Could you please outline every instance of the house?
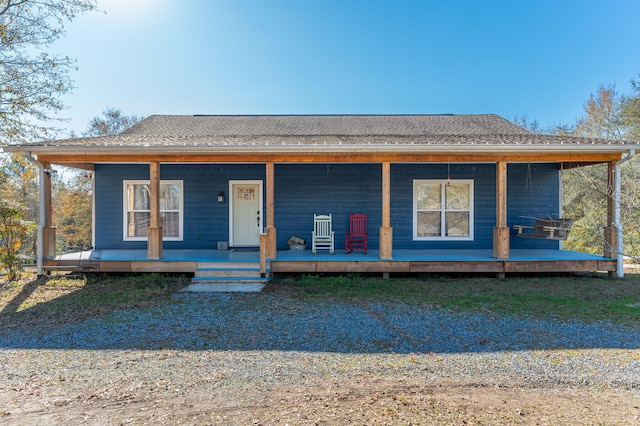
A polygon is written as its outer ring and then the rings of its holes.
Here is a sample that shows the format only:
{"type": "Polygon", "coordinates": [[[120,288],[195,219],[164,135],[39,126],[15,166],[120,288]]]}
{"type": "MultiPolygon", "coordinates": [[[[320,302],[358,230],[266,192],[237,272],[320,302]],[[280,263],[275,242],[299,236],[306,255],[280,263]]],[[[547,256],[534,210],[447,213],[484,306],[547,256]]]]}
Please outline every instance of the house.
{"type": "Polygon", "coordinates": [[[262,272],[377,272],[385,274],[407,272],[488,272],[500,275],[510,272],[608,271],[622,276],[622,260],[616,248],[621,240],[619,212],[619,165],[633,156],[639,145],[618,141],[532,134],[497,115],[305,115],[189,116],[153,115],[116,136],[58,140],[4,147],[7,152],[23,153],[42,168],[42,268],[66,265],[55,258],[55,230],[50,212],[50,181],[46,171],[57,164],[92,171],[94,183],[94,237],[93,266],[102,271],[197,271],[207,256],[247,253],[260,261],[262,272]],[[561,218],[561,172],[567,169],[606,162],[610,170],[608,182],[602,182],[614,195],[609,203],[605,237],[609,249],[599,256],[564,251],[558,239],[518,237],[517,226],[527,218],[561,218]],[[337,250],[335,254],[287,251],[289,237],[310,238],[314,213],[331,214],[337,250]],[[369,253],[341,254],[349,213],[368,213],[369,253]]]}

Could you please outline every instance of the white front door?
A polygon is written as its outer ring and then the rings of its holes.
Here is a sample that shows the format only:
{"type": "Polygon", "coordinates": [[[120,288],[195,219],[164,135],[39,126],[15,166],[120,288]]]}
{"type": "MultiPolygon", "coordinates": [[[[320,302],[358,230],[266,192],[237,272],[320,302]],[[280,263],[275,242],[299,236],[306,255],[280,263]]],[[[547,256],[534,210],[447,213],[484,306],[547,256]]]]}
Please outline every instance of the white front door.
{"type": "Polygon", "coordinates": [[[262,181],[230,181],[230,188],[231,200],[229,204],[230,212],[230,242],[231,246],[259,246],[259,236],[262,230],[262,181]]]}

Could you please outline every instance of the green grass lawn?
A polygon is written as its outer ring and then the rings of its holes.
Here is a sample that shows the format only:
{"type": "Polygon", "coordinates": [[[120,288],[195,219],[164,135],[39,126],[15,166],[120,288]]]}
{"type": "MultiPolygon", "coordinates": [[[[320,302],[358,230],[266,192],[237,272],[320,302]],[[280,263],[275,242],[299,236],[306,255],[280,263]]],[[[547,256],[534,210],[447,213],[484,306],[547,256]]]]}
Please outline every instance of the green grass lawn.
{"type": "MultiPolygon", "coordinates": [[[[502,315],[510,315],[567,320],[595,321],[604,320],[640,328],[640,275],[629,274],[623,279],[608,279],[603,275],[594,274],[579,276],[511,276],[503,280],[478,276],[472,277],[431,276],[386,279],[354,275],[323,277],[309,275],[273,279],[264,289],[262,293],[286,299],[325,302],[339,301],[349,303],[372,302],[401,302],[419,306],[502,315]]],[[[119,275],[98,274],[83,276],[55,276],[45,279],[28,278],[16,283],[0,282],[0,327],[7,328],[42,325],[52,326],[104,315],[116,309],[135,309],[159,305],[171,301],[171,296],[190,282],[190,277],[160,274],[119,275]]]]}
{"type": "Polygon", "coordinates": [[[274,281],[265,291],[297,298],[337,299],[351,301],[398,301],[414,304],[503,315],[508,314],[541,318],[575,319],[586,321],[606,320],[640,327],[640,275],[628,275],[623,279],[609,279],[604,275],[595,274],[580,276],[509,277],[502,280],[494,278],[478,277],[461,278],[442,276],[433,276],[414,278],[385,279],[374,277],[365,278],[355,275],[319,278],[315,276],[292,277],[274,281]]]}

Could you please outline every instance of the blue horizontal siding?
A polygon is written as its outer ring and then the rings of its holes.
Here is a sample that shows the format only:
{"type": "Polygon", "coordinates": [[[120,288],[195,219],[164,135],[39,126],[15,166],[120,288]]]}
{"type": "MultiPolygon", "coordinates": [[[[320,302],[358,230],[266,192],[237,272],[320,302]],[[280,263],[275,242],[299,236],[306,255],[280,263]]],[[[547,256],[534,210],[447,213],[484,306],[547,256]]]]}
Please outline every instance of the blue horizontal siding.
{"type": "Polygon", "coordinates": [[[448,166],[444,164],[391,164],[391,181],[392,185],[391,202],[391,225],[393,229],[394,248],[407,249],[434,249],[438,248],[449,249],[457,248],[464,249],[484,249],[492,247],[493,235],[493,228],[495,224],[495,164],[452,164],[448,166]],[[417,179],[446,179],[449,175],[452,180],[463,180],[472,179],[474,183],[474,241],[413,241],[413,181],[417,179]]]}
{"type": "MultiPolygon", "coordinates": [[[[495,164],[412,164],[391,164],[391,225],[393,229],[394,249],[487,249],[492,247],[496,199],[495,164]],[[445,179],[449,174],[452,179],[474,179],[474,217],[475,229],[473,241],[413,241],[413,180],[418,179],[445,179]]],[[[291,234],[310,241],[314,214],[332,214],[337,250],[344,248],[344,234],[348,229],[349,213],[369,213],[369,246],[373,249],[378,248],[381,222],[381,164],[275,164],[275,224],[277,231],[277,248],[287,249],[286,243],[291,234]]],[[[215,249],[218,241],[229,241],[229,180],[265,180],[265,168],[263,164],[246,165],[210,164],[162,164],[160,173],[162,180],[182,180],[184,193],[184,218],[183,241],[168,241],[164,243],[164,249],[215,249]],[[224,203],[217,203],[217,194],[223,190],[227,198],[224,203]]],[[[149,180],[149,165],[132,164],[128,165],[96,165],[95,173],[96,207],[96,247],[108,249],[146,249],[146,241],[123,241],[123,180],[149,180]]],[[[509,164],[508,169],[508,226],[522,223],[529,217],[557,217],[559,210],[559,176],[557,164],[509,164]]],[[[553,241],[519,238],[514,236],[511,240],[511,248],[558,248],[558,243],[553,241]]]]}
{"type": "Polygon", "coordinates": [[[535,225],[535,218],[542,218],[559,217],[560,207],[560,173],[557,164],[508,164],[508,172],[507,195],[508,203],[508,225],[512,228],[511,249],[527,249],[531,248],[550,249],[559,247],[559,241],[517,237],[512,225],[535,225]]]}
{"type": "MultiPolygon", "coordinates": [[[[265,180],[265,165],[220,165],[214,164],[172,165],[162,164],[160,172],[161,180],[183,180],[184,216],[183,241],[165,241],[163,247],[167,249],[216,249],[218,241],[229,241],[228,194],[229,180],[250,179],[265,180]],[[227,198],[224,203],[217,203],[217,195],[223,190],[227,198]]],[[[123,180],[149,180],[149,165],[142,165],[96,165],[95,175],[96,195],[96,244],[97,248],[122,249],[146,249],[146,241],[123,241],[123,180]]]]}
{"type": "Polygon", "coordinates": [[[286,242],[292,234],[310,242],[314,214],[332,214],[332,225],[335,232],[336,248],[344,249],[344,233],[348,231],[350,213],[368,213],[369,233],[368,240],[371,248],[377,248],[381,221],[381,164],[278,164],[275,168],[275,224],[277,231],[277,247],[287,248],[286,242]]]}

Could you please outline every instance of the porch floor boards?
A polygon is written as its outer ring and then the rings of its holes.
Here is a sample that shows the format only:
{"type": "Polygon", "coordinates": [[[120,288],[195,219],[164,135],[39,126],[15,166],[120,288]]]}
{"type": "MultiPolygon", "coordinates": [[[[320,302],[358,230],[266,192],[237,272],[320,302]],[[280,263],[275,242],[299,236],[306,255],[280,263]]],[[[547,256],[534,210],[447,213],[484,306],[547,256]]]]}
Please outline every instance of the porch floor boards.
{"type": "MultiPolygon", "coordinates": [[[[483,250],[409,250],[395,249],[393,253],[393,259],[379,259],[379,250],[369,250],[367,254],[356,252],[346,254],[342,251],[336,251],[332,254],[320,250],[315,256],[311,251],[287,250],[278,251],[276,259],[268,261],[271,272],[298,272],[302,273],[317,272],[369,272],[412,273],[499,272],[567,272],[590,271],[616,271],[616,259],[583,253],[552,249],[517,249],[511,250],[510,259],[495,259],[491,249],[483,250]]],[[[163,250],[163,258],[159,260],[148,260],[146,250],[95,250],[62,255],[54,259],[45,260],[45,267],[50,266],[54,269],[63,269],[63,266],[79,266],[92,265],[93,271],[108,272],[182,272],[193,273],[200,263],[213,262],[259,262],[259,251],[221,251],[213,250],[163,250]]]]}

